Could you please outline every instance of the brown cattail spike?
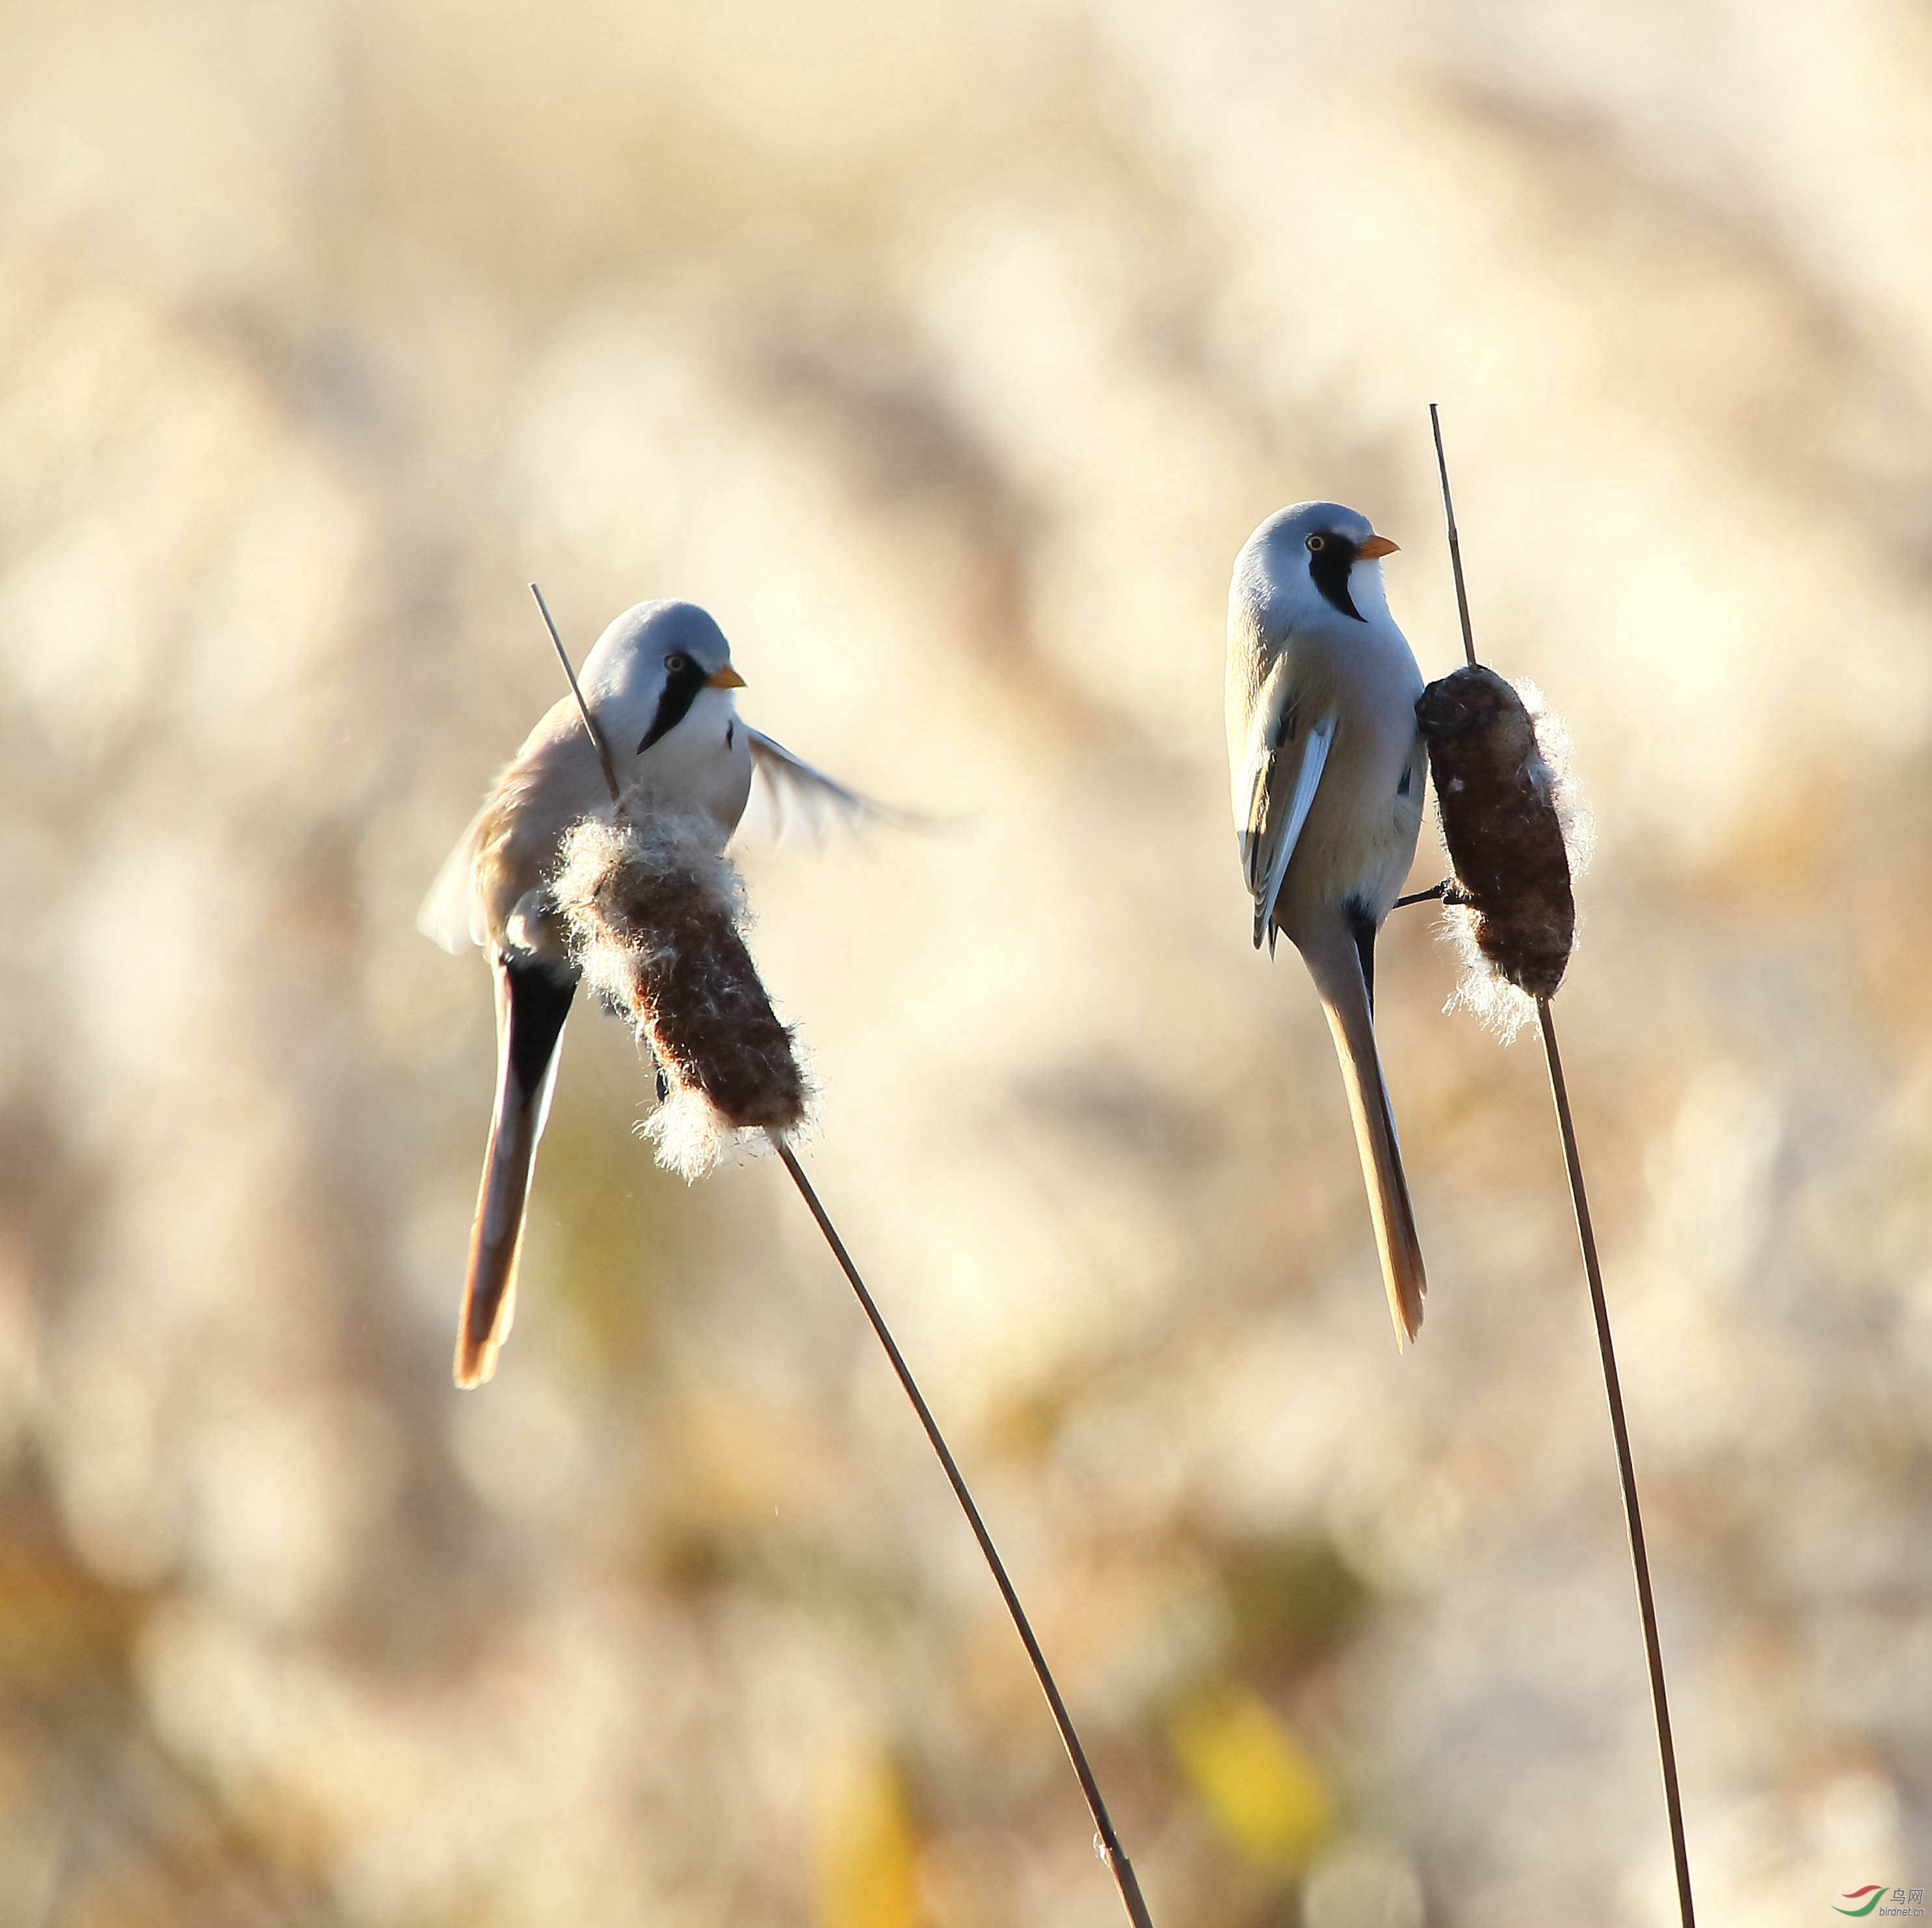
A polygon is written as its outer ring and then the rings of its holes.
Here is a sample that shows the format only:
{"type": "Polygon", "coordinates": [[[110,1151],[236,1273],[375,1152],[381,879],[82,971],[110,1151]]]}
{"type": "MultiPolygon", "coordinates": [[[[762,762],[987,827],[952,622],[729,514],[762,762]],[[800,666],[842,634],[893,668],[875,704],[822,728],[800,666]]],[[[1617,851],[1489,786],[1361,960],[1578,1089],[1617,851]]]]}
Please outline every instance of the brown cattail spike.
{"type": "Polygon", "coordinates": [[[1575,914],[1570,862],[1559,808],[1557,775],[1541,751],[1533,718],[1517,691],[1496,672],[1479,664],[1463,667],[1429,685],[1417,703],[1418,721],[1426,742],[1443,836],[1454,868],[1456,889],[1475,946],[1490,970],[1531,997],[1548,997],[1560,985],[1574,943],[1575,914]]]}
{"type": "Polygon", "coordinates": [[[681,820],[639,811],[640,823],[620,808],[583,819],[568,835],[552,890],[586,982],[626,1016],[656,1056],[668,1093],[646,1130],[657,1140],[660,1160],[691,1179],[710,1168],[734,1132],[790,1132],[803,1120],[806,1096],[790,1031],[776,1016],[740,933],[743,895],[736,869],[717,848],[716,827],[707,819],[681,820]]]}

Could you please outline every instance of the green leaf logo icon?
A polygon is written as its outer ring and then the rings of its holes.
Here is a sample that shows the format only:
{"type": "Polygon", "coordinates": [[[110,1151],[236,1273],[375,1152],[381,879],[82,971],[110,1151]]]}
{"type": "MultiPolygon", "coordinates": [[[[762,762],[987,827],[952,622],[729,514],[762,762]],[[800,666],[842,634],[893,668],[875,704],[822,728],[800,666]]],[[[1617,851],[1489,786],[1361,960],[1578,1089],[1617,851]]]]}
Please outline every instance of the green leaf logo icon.
{"type": "Polygon", "coordinates": [[[1844,1898],[1848,1900],[1856,1900],[1866,1897],[1862,1906],[1849,1908],[1839,1907],[1834,1904],[1834,1912],[1849,1917],[1862,1918],[1872,1915],[1886,1891],[1882,1884],[1870,1884],[1845,1894],[1844,1898]]]}

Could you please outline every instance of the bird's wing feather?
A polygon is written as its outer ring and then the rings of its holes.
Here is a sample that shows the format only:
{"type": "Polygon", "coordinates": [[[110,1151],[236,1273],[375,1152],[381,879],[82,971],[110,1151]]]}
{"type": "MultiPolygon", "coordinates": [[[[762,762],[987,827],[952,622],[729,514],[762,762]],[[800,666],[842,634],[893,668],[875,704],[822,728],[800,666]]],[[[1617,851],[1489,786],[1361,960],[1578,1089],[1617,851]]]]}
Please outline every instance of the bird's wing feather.
{"type": "Polygon", "coordinates": [[[1292,739],[1296,725],[1288,662],[1279,658],[1258,690],[1250,716],[1243,757],[1234,778],[1234,796],[1245,880],[1252,895],[1258,892],[1266,868],[1262,857],[1262,835],[1266,824],[1268,798],[1274,764],[1284,741],[1292,739]]]}
{"type": "Polygon", "coordinates": [[[816,835],[822,836],[832,824],[850,829],[871,821],[905,825],[916,820],[908,814],[880,804],[824,774],[767,735],[742,724],[751,750],[754,778],[752,796],[736,835],[776,840],[796,822],[802,822],[816,835]]]}
{"type": "Polygon", "coordinates": [[[1255,944],[1258,947],[1268,929],[1288,865],[1314,799],[1336,732],[1338,715],[1332,709],[1312,720],[1300,716],[1288,661],[1279,661],[1262,691],[1236,791],[1244,805],[1241,844],[1246,878],[1256,902],[1255,944]]]}
{"type": "Polygon", "coordinates": [[[480,902],[475,884],[475,868],[483,826],[491,805],[486,803],[470,823],[439,871],[418,910],[416,924],[419,932],[454,955],[467,946],[482,943],[485,935],[480,902]]]}

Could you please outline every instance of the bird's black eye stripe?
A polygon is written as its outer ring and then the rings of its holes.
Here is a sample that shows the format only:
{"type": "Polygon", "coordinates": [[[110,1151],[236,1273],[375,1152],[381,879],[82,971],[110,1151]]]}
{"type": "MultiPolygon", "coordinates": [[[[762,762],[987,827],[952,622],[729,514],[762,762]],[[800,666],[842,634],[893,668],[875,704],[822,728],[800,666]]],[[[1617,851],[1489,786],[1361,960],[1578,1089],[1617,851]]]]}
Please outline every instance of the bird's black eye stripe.
{"type": "Polygon", "coordinates": [[[708,679],[702,665],[682,652],[674,652],[665,659],[666,681],[650,727],[637,748],[640,755],[682,721],[708,679]]]}
{"type": "Polygon", "coordinates": [[[1324,599],[1338,611],[1358,621],[1365,621],[1352,601],[1348,586],[1349,572],[1356,559],[1356,545],[1330,533],[1311,534],[1307,539],[1310,575],[1324,599]]]}

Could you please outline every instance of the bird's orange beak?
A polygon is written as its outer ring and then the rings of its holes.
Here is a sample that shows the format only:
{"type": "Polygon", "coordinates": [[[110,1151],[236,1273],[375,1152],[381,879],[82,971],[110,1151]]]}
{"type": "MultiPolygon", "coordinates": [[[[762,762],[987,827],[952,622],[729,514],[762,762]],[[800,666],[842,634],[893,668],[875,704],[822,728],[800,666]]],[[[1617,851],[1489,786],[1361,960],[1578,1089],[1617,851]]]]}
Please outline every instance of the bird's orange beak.
{"type": "Polygon", "coordinates": [[[746,688],[746,679],[728,663],[706,679],[707,686],[723,688],[746,688]]]}
{"type": "Polygon", "coordinates": [[[1357,550],[1357,559],[1376,559],[1398,551],[1399,545],[1384,535],[1373,535],[1360,544],[1357,550]]]}

